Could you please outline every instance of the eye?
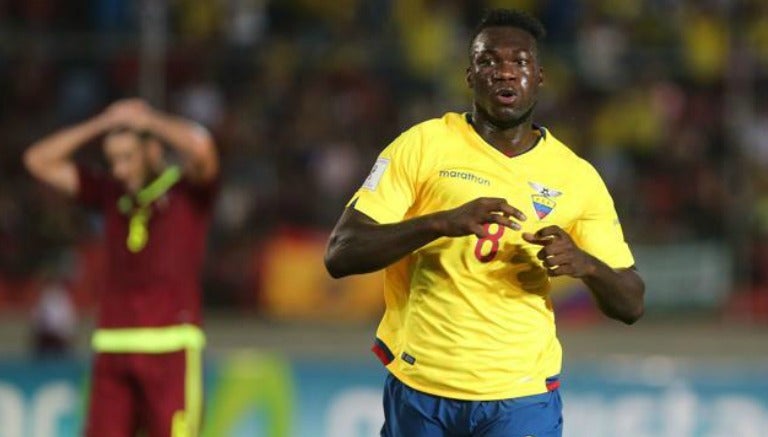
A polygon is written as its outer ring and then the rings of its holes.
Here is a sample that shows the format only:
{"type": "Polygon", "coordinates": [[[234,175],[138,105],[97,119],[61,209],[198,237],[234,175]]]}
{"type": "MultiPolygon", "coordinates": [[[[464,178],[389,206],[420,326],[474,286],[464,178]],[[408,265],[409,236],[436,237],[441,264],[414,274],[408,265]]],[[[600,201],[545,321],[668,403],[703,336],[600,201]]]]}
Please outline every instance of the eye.
{"type": "Polygon", "coordinates": [[[491,66],[495,63],[493,59],[489,57],[480,57],[482,58],[478,58],[476,62],[478,66],[482,67],[486,67],[491,66]]]}
{"type": "Polygon", "coordinates": [[[527,59],[518,59],[515,61],[517,65],[521,66],[525,66],[529,65],[530,61],[527,59]]]}

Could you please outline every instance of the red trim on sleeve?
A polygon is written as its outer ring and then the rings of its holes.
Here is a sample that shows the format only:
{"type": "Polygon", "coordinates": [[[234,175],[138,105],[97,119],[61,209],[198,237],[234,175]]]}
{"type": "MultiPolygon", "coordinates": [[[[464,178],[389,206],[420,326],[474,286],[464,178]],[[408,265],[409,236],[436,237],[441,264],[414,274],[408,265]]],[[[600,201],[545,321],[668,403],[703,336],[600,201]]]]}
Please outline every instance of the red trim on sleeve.
{"type": "Polygon", "coordinates": [[[560,381],[559,379],[557,380],[552,380],[554,381],[547,382],[546,387],[548,391],[553,391],[559,388],[560,386],[560,381]]]}

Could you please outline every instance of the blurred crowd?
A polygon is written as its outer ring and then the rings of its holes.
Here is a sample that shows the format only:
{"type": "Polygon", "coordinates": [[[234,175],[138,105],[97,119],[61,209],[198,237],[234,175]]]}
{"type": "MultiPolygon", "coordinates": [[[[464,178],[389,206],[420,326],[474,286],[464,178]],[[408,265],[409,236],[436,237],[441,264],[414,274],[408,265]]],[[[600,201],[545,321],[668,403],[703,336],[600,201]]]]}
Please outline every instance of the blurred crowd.
{"type": "MultiPolygon", "coordinates": [[[[222,185],[204,278],[208,305],[259,310],[259,262],[271,238],[289,229],[330,230],[344,204],[364,178],[380,149],[411,124],[452,111],[467,111],[471,103],[463,78],[470,34],[485,7],[511,6],[529,10],[543,21],[549,33],[542,50],[547,83],[535,119],[599,168],[614,195],[628,240],[636,244],[666,244],[705,240],[722,242],[736,262],[734,293],[752,296],[768,296],[768,45],[768,3],[761,0],[623,0],[483,0],[169,0],[164,92],[153,104],[196,120],[212,130],[223,155],[222,185]]],[[[26,304],[51,280],[73,284],[76,304],[87,307],[99,278],[88,272],[98,266],[99,221],[31,180],[20,164],[20,154],[33,140],[57,128],[95,114],[114,99],[140,94],[142,2],[126,0],[0,0],[0,307],[26,304]]],[[[100,160],[98,146],[80,155],[83,160],[100,160]]]]}

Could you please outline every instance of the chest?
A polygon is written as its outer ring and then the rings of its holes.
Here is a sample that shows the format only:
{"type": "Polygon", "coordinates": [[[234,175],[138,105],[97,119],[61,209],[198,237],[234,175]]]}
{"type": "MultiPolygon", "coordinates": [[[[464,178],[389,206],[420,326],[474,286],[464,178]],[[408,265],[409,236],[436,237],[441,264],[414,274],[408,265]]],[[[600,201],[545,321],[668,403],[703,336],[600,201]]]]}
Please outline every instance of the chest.
{"type": "Polygon", "coordinates": [[[571,177],[567,168],[556,163],[548,164],[527,163],[521,166],[512,160],[507,164],[479,154],[471,157],[457,158],[444,157],[438,160],[435,166],[424,177],[412,212],[414,216],[455,208],[480,197],[495,197],[504,198],[509,204],[523,212],[529,218],[523,223],[524,231],[534,231],[544,226],[555,225],[568,229],[581,214],[584,208],[584,196],[579,193],[580,189],[578,181],[571,177]]]}
{"type": "Polygon", "coordinates": [[[133,227],[139,227],[141,232],[146,231],[146,249],[139,252],[141,256],[154,252],[157,247],[165,249],[185,244],[183,242],[194,240],[199,228],[204,224],[205,215],[191,202],[189,198],[176,190],[171,190],[144,208],[142,220],[135,220],[134,214],[138,211],[134,210],[126,212],[120,210],[117,206],[117,201],[108,203],[108,210],[105,215],[106,223],[106,236],[111,245],[123,252],[126,244],[126,240],[131,233],[133,227]]]}

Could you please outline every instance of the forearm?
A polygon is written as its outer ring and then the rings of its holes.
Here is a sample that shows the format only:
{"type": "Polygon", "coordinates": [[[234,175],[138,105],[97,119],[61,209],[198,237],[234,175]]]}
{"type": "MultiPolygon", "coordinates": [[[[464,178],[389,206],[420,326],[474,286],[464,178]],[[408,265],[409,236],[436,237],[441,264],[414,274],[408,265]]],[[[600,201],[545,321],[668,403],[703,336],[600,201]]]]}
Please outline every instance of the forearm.
{"type": "Polygon", "coordinates": [[[46,137],[30,146],[25,153],[23,158],[25,166],[32,175],[37,179],[68,195],[75,195],[78,190],[78,179],[75,165],[72,159],[74,152],[98,135],[102,134],[111,128],[109,119],[101,115],[71,127],[63,129],[46,137]]]}
{"type": "Polygon", "coordinates": [[[630,269],[622,269],[614,270],[598,259],[594,258],[593,270],[582,278],[584,282],[591,291],[601,311],[609,317],[630,324],[634,323],[642,316],[644,309],[643,299],[644,295],[644,283],[637,273],[630,269]]]}
{"type": "Polygon", "coordinates": [[[213,178],[218,173],[218,157],[212,140],[206,129],[197,124],[179,117],[152,110],[147,119],[146,129],[162,139],[168,145],[180,153],[195,178],[206,180],[213,178]]]}
{"type": "MultiPolygon", "coordinates": [[[[366,273],[382,269],[395,262],[419,248],[441,236],[434,219],[434,215],[428,215],[393,224],[378,224],[372,221],[350,225],[343,219],[331,235],[325,257],[325,265],[332,277],[337,278],[353,274],[366,273]]],[[[344,216],[352,214],[362,214],[356,211],[348,209],[344,216]]]]}
{"type": "Polygon", "coordinates": [[[71,127],[60,130],[36,142],[26,150],[24,158],[25,162],[32,171],[37,167],[59,162],[69,160],[75,151],[92,139],[108,130],[110,126],[108,120],[100,116],[96,116],[86,121],[71,127]]]}

